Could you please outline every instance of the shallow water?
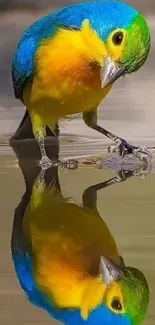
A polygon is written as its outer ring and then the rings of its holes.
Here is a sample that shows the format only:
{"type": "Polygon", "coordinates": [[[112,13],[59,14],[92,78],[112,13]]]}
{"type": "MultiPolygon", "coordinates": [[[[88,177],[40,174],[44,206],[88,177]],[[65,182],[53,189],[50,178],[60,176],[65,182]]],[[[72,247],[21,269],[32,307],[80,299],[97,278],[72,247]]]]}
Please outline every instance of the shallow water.
{"type": "MultiPolygon", "coordinates": [[[[146,171],[144,166],[132,158],[126,160],[122,167],[120,157],[107,155],[105,150],[103,157],[98,155],[87,158],[80,158],[78,161],[78,166],[75,164],[76,169],[68,170],[61,167],[55,167],[46,173],[45,180],[48,185],[52,183],[54,178],[58,177],[61,193],[63,197],[72,197],[73,201],[78,205],[86,204],[92,208],[96,205],[99,214],[104,220],[110,231],[114,237],[120,254],[123,258],[126,264],[140,269],[146,275],[150,290],[150,300],[149,309],[144,324],[150,325],[154,323],[155,312],[153,307],[155,295],[155,261],[154,257],[155,245],[155,190],[154,158],[151,165],[146,171]],[[146,177],[139,177],[144,174],[146,177]]],[[[40,168],[37,165],[36,159],[39,159],[38,149],[36,145],[32,143],[24,143],[10,149],[6,146],[1,147],[0,166],[0,180],[1,212],[0,227],[1,231],[0,242],[0,254],[1,258],[0,269],[0,324],[12,325],[19,324],[29,325],[34,324],[51,324],[52,320],[45,311],[33,306],[27,299],[18,281],[12,260],[11,249],[11,241],[13,222],[16,218],[19,210],[15,210],[21,201],[23,212],[28,203],[34,183],[40,172],[40,168]],[[25,191],[25,181],[27,185],[27,197],[23,198],[25,191]]],[[[68,153],[64,142],[62,145],[62,156],[73,157],[75,148],[74,142],[70,144],[68,153]]],[[[47,148],[54,153],[55,160],[59,151],[57,146],[52,144],[47,148]]],[[[83,153],[86,157],[89,152],[87,144],[81,144],[83,153]]],[[[20,237],[18,226],[14,236],[20,237]]],[[[82,156],[81,151],[79,151],[79,156],[82,156]]]]}

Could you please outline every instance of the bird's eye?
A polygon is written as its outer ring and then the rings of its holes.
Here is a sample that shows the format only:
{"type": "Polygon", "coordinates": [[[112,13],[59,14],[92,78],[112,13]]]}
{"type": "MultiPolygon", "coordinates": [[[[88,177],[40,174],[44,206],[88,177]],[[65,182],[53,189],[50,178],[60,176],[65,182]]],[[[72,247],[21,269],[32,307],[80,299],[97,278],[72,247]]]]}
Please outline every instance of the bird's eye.
{"type": "Polygon", "coordinates": [[[112,309],[114,310],[121,311],[122,309],[122,305],[119,299],[119,297],[118,299],[117,297],[113,299],[111,305],[112,309]]]}
{"type": "Polygon", "coordinates": [[[112,40],[115,45],[121,45],[123,40],[123,36],[124,36],[122,31],[119,31],[117,32],[113,35],[112,40]]]}

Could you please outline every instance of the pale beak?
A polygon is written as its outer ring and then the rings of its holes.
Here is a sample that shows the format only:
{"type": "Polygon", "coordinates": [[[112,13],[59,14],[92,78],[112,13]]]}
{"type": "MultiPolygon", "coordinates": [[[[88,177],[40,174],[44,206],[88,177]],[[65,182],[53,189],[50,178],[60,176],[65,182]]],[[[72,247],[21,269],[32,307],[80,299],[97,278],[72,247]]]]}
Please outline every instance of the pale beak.
{"type": "Polygon", "coordinates": [[[100,273],[102,276],[104,283],[107,285],[112,282],[115,281],[123,276],[124,273],[122,269],[121,269],[110,260],[102,256],[100,262],[100,273]]]}
{"type": "Polygon", "coordinates": [[[104,61],[104,64],[100,71],[101,84],[101,88],[107,87],[108,86],[114,82],[125,73],[125,67],[122,66],[115,62],[108,56],[107,56],[104,61]]]}

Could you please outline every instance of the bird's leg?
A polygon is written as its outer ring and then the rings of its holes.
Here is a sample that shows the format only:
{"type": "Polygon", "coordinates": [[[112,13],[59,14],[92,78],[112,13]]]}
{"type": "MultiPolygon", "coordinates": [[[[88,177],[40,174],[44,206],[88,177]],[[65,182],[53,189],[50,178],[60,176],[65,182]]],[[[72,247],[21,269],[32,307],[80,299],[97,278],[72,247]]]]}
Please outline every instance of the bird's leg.
{"type": "Polygon", "coordinates": [[[44,170],[45,170],[51,167],[52,165],[52,161],[50,160],[46,154],[44,139],[44,138],[42,135],[40,138],[39,136],[38,143],[40,148],[41,154],[41,159],[39,163],[40,167],[44,170]]]}
{"type": "Polygon", "coordinates": [[[39,163],[40,167],[43,169],[41,170],[45,170],[51,167],[52,166],[52,162],[48,157],[46,153],[45,146],[45,140],[46,130],[45,128],[41,128],[37,133],[36,137],[38,142],[41,154],[41,159],[39,163]]]}
{"type": "Polygon", "coordinates": [[[73,170],[78,168],[78,161],[73,159],[65,160],[60,160],[54,161],[52,162],[48,157],[46,153],[45,146],[45,131],[46,130],[42,129],[38,132],[37,137],[38,142],[40,149],[41,155],[41,159],[39,163],[39,167],[40,166],[42,170],[46,170],[51,167],[54,167],[59,166],[63,168],[64,169],[70,170],[71,169],[73,170]]]}
{"type": "MultiPolygon", "coordinates": [[[[93,129],[101,133],[110,139],[115,142],[116,146],[115,145],[115,150],[116,152],[116,147],[120,154],[120,155],[124,157],[127,154],[134,154],[134,156],[141,159],[145,159],[145,155],[150,156],[151,156],[150,152],[145,148],[141,148],[130,144],[124,139],[120,137],[119,137],[114,134],[103,128],[97,124],[97,109],[93,109],[93,110],[83,114],[83,118],[86,124],[93,129]]],[[[109,152],[113,152],[114,150],[114,148],[109,147],[109,152]]]]}
{"type": "Polygon", "coordinates": [[[34,183],[34,186],[33,187],[37,188],[39,192],[39,193],[43,193],[46,187],[45,178],[45,173],[46,171],[42,169],[40,173],[34,183]]]}
{"type": "Polygon", "coordinates": [[[106,181],[99,183],[98,183],[87,188],[84,192],[82,197],[83,205],[83,206],[88,207],[91,209],[93,209],[97,210],[97,206],[96,208],[97,202],[97,193],[98,191],[106,188],[112,185],[120,183],[125,181],[131,177],[135,176],[134,175],[134,171],[130,171],[123,169],[118,171],[116,176],[106,181]]]}

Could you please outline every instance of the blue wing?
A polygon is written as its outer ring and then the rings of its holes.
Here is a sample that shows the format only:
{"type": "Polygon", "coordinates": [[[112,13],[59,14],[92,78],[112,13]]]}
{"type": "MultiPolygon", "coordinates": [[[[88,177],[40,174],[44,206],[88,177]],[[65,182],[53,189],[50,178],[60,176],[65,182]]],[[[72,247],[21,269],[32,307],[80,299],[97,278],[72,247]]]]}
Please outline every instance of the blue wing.
{"type": "Polygon", "coordinates": [[[20,43],[15,54],[13,58],[12,69],[12,77],[14,90],[15,96],[16,98],[20,98],[22,101],[22,97],[23,89],[27,81],[27,80],[31,78],[33,74],[33,59],[35,51],[35,43],[33,39],[34,38],[28,38],[26,39],[20,43]]]}
{"type": "Polygon", "coordinates": [[[20,251],[17,250],[13,255],[13,260],[17,276],[19,281],[22,288],[26,294],[30,302],[36,306],[47,310],[48,312],[52,314],[52,308],[47,297],[42,293],[38,289],[32,274],[32,267],[31,258],[28,253],[24,253],[20,251]]]}
{"type": "Polygon", "coordinates": [[[28,80],[32,79],[35,72],[35,53],[38,47],[41,40],[53,35],[53,34],[58,27],[54,19],[55,14],[53,13],[44,17],[32,25],[26,30],[21,39],[14,55],[12,65],[12,78],[15,96],[17,98],[22,100],[24,87],[28,80]]]}

